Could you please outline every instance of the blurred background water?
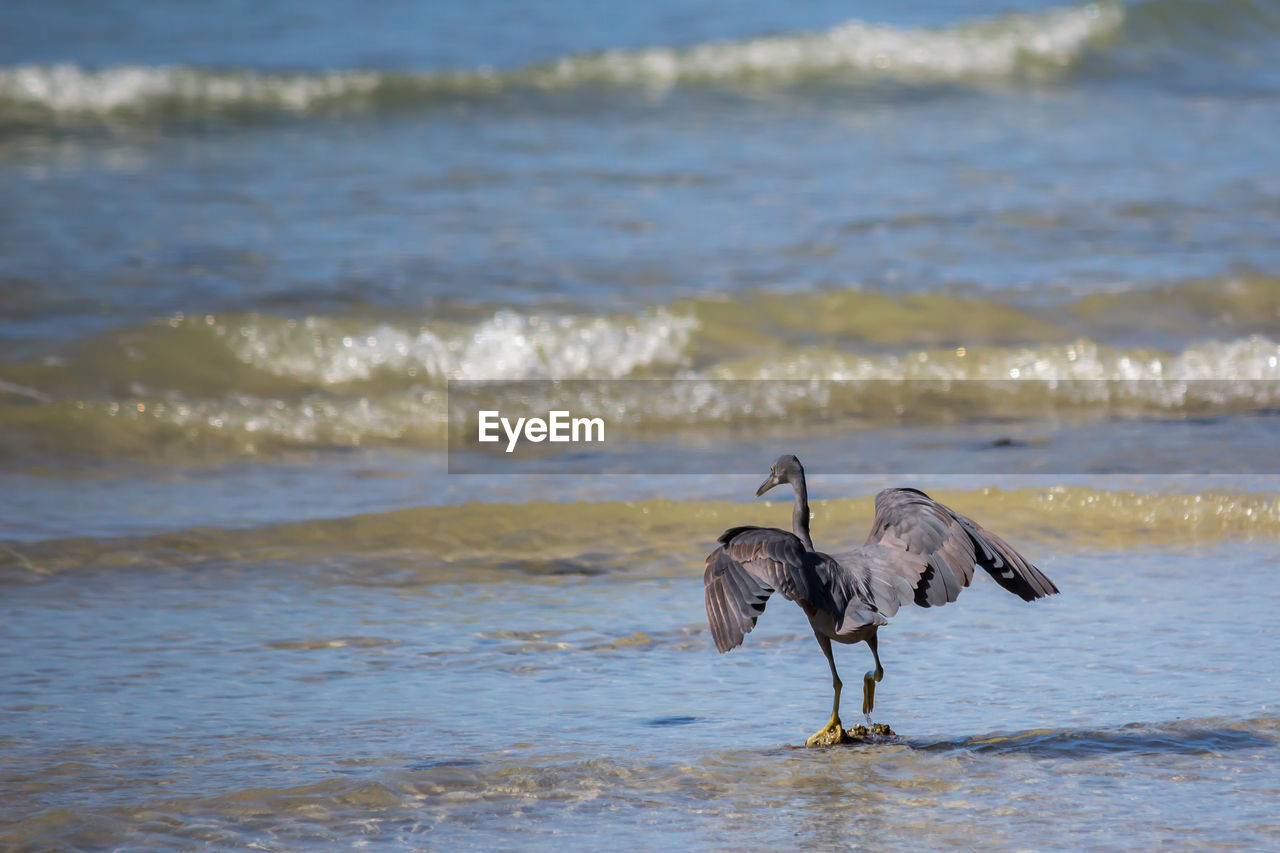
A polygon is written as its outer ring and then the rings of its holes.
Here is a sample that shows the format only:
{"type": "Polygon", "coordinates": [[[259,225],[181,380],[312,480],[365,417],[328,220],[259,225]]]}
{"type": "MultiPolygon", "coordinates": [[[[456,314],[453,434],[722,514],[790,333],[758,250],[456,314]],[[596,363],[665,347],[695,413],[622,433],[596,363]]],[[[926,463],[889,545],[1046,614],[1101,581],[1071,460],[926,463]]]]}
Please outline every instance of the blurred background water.
{"type": "MultiPolygon", "coordinates": [[[[1280,296],[1280,3],[1173,0],[1052,6],[1042,2],[582,3],[125,2],[17,3],[0,14],[0,838],[11,847],[549,847],[610,835],[632,846],[1135,846],[1275,843],[1277,634],[1274,624],[1280,296]],[[904,745],[818,755],[789,749],[826,718],[826,670],[799,614],[775,604],[745,648],[718,658],[702,625],[700,559],[731,523],[785,523],[782,507],[746,504],[769,462],[797,449],[811,471],[819,548],[860,542],[875,489],[903,482],[933,491],[1022,546],[1065,592],[1031,610],[982,584],[946,610],[901,613],[882,635],[888,675],[879,700],[904,745]],[[445,474],[449,379],[789,379],[698,407],[664,393],[617,402],[656,460],[712,455],[729,475],[523,476],[445,474]],[[958,420],[915,426],[832,405],[819,379],[1127,381],[1129,410],[1063,393],[1019,408],[997,384],[958,420]],[[1018,454],[1050,446],[1071,468],[987,464],[1001,438],[1018,454]],[[1201,380],[1255,394],[1168,393],[1201,380]],[[921,446],[966,475],[930,477],[921,446]]],[[[575,451],[602,472],[633,464],[603,448],[575,451]]],[[[860,649],[839,658],[856,676],[860,649]]]]}

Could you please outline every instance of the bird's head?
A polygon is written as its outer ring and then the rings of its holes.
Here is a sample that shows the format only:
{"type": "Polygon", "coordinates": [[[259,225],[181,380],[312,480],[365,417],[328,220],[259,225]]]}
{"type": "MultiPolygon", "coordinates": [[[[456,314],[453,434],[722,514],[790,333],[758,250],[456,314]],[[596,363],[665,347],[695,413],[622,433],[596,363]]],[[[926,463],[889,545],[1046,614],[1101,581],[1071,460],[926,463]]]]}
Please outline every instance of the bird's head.
{"type": "Polygon", "coordinates": [[[804,472],[799,460],[793,455],[788,454],[780,457],[771,468],[770,474],[756,492],[756,498],[778,485],[784,483],[798,483],[803,480],[804,472]]]}

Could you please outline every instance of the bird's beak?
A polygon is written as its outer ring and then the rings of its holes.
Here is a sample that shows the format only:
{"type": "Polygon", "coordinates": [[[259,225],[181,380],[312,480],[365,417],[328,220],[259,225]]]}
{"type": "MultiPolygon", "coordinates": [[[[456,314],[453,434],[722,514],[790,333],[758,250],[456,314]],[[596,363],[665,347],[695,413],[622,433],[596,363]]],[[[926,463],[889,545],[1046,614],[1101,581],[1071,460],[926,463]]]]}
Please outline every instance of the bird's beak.
{"type": "Polygon", "coordinates": [[[766,492],[780,483],[775,474],[772,471],[769,476],[761,485],[758,489],[755,495],[758,498],[766,492]]]}

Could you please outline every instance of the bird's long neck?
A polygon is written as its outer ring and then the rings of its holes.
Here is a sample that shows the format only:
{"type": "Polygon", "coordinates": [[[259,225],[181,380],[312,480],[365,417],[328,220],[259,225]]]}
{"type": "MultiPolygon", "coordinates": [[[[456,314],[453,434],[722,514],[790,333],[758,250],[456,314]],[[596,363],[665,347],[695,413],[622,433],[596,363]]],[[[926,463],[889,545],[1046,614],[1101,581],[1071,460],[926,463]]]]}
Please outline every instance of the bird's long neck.
{"type": "Polygon", "coordinates": [[[802,542],[807,550],[811,552],[815,550],[810,535],[809,527],[810,511],[807,496],[807,487],[802,475],[798,482],[792,482],[795,493],[795,499],[793,511],[793,532],[802,542]]]}

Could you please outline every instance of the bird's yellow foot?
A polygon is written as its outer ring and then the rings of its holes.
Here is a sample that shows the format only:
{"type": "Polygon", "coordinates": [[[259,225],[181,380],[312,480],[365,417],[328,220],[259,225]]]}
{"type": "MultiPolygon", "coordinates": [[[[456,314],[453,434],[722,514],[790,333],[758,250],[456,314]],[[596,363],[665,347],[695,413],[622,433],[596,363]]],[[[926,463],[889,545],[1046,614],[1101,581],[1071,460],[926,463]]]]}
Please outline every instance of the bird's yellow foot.
{"type": "Polygon", "coordinates": [[[805,746],[814,747],[824,747],[838,744],[846,741],[846,733],[838,718],[833,716],[825,727],[808,738],[805,746]]]}

